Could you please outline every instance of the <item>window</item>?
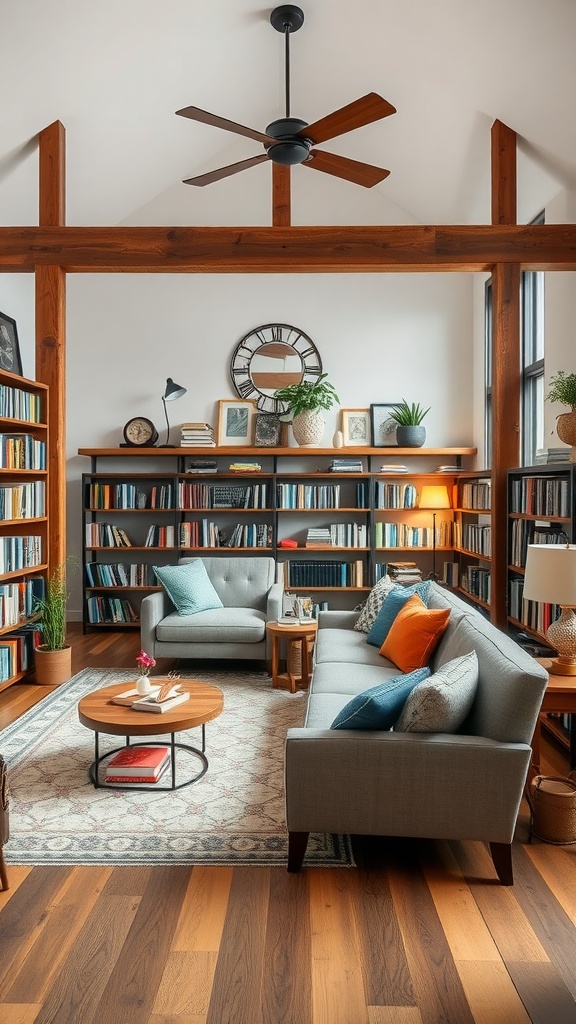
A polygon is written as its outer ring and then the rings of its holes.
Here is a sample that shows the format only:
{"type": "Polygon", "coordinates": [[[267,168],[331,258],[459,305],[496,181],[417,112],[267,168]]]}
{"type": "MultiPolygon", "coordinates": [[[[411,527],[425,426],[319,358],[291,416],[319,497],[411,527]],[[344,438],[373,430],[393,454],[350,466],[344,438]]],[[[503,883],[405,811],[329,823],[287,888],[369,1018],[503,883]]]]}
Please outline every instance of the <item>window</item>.
{"type": "MultiPolygon", "coordinates": [[[[521,371],[522,375],[521,390],[522,453],[523,465],[534,465],[537,450],[544,447],[544,272],[522,272],[521,279],[521,371]]],[[[544,211],[530,223],[537,224],[544,224],[544,211]]]]}

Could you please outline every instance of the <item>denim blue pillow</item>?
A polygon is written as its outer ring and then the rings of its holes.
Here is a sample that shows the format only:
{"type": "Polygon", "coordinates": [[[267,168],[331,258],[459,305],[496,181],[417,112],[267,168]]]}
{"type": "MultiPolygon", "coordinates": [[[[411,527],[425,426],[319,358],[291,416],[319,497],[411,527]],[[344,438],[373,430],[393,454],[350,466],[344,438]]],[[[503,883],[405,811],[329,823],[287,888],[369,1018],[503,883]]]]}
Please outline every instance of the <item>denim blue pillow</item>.
{"type": "Polygon", "coordinates": [[[395,677],[373,687],[352,698],[339,713],[331,725],[331,729],[372,730],[390,730],[399,717],[406,701],[414,687],[430,675],[430,668],[424,667],[407,674],[395,677]]]}
{"type": "Polygon", "coordinates": [[[430,585],[430,581],[425,581],[410,587],[397,587],[388,594],[385,599],[375,621],[366,638],[366,642],[379,648],[381,647],[398,613],[411,596],[417,593],[421,598],[424,604],[428,605],[430,585]]]}
{"type": "Polygon", "coordinates": [[[222,602],[209,578],[204,564],[200,558],[178,565],[154,566],[154,571],[180,615],[188,615],[205,610],[223,607],[222,602]]]}

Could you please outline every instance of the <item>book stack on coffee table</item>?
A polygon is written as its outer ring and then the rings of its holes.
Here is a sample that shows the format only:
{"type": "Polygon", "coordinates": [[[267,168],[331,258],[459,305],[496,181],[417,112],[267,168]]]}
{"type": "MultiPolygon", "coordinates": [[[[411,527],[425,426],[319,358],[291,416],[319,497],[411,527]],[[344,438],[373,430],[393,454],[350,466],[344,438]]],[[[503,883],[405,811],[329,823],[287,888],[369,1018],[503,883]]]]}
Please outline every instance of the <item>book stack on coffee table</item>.
{"type": "Polygon", "coordinates": [[[154,784],[158,782],[170,764],[170,747],[160,745],[148,746],[126,746],[114,756],[106,767],[105,780],[107,784],[154,784]]]}

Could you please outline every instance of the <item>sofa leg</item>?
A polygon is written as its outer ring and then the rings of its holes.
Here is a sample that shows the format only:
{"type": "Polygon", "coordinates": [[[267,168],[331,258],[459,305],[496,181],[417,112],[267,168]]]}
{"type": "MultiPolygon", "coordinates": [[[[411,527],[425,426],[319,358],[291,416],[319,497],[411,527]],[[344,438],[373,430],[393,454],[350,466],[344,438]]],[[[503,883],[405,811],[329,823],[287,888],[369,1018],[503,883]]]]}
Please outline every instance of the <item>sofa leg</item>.
{"type": "Polygon", "coordinates": [[[9,889],[8,875],[2,847],[0,847],[0,891],[5,891],[9,889]]]}
{"type": "Polygon", "coordinates": [[[291,872],[297,872],[301,869],[308,842],[309,832],[289,832],[288,859],[287,871],[291,872]]]}
{"type": "Polygon", "coordinates": [[[505,843],[490,842],[490,849],[495,868],[501,884],[509,886],[514,884],[513,878],[512,855],[512,845],[505,843]]]}

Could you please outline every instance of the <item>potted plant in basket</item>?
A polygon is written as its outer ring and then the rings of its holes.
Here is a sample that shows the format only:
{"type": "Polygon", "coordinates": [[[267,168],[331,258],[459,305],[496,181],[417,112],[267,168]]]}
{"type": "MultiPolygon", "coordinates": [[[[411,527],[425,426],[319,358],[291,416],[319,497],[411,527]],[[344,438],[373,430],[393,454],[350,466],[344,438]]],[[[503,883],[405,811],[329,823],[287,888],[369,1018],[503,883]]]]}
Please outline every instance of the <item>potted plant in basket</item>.
{"type": "Polygon", "coordinates": [[[576,373],[567,374],[563,371],[559,371],[550,378],[549,392],[546,398],[552,402],[557,402],[571,408],[570,412],[559,414],[557,418],[557,432],[559,439],[573,448],[573,461],[576,453],[576,373]]]}
{"type": "Polygon", "coordinates": [[[68,596],[65,566],[60,564],[54,568],[48,577],[44,596],[36,602],[34,612],[41,615],[41,625],[42,643],[35,648],[35,669],[36,683],[44,685],[57,685],[71,678],[71,646],[66,643],[67,614],[67,602],[68,596]]]}
{"type": "Polygon", "coordinates": [[[424,443],[426,436],[426,429],[422,425],[422,421],[431,408],[422,409],[420,405],[414,403],[410,404],[404,399],[389,412],[389,418],[397,423],[396,439],[399,447],[421,447],[424,443]]]}
{"type": "Polygon", "coordinates": [[[292,416],[293,431],[295,439],[300,446],[307,447],[314,447],[318,445],[322,438],[325,426],[325,422],[320,410],[327,410],[340,400],[332,384],[327,381],[327,373],[321,373],[314,382],[303,381],[291,384],[274,392],[274,397],[286,405],[292,416]]]}

